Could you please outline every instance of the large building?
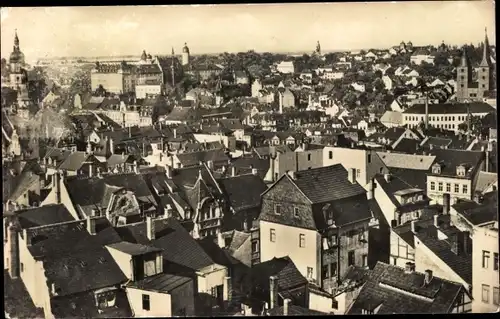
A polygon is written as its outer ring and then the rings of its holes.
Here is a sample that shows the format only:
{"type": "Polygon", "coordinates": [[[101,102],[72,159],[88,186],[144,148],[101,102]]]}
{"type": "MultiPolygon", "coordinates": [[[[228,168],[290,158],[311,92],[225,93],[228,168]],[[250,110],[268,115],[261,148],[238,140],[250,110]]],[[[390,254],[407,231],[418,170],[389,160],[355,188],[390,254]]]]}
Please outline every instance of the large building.
{"type": "Polygon", "coordinates": [[[476,70],[477,80],[473,82],[473,71],[471,63],[467,55],[466,49],[464,47],[461,59],[460,64],[457,68],[457,86],[456,97],[458,101],[462,102],[466,100],[475,100],[482,101],[484,97],[489,95],[489,91],[494,90],[494,81],[492,76],[493,70],[491,63],[490,50],[488,38],[486,34],[483,46],[483,57],[481,62],[476,70]]]}

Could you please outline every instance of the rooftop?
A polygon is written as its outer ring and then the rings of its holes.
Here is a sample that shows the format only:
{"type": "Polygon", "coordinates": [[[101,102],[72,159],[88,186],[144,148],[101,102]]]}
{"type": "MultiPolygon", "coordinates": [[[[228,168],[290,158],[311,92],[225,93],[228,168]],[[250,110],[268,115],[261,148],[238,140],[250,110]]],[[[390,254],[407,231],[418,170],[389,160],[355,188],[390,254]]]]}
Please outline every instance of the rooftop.
{"type": "MultiPolygon", "coordinates": [[[[470,106],[470,113],[474,114],[477,113],[488,113],[494,111],[494,108],[490,105],[484,102],[473,102],[469,103],[457,103],[435,104],[429,104],[429,109],[428,107],[429,114],[468,114],[468,109],[470,106]]],[[[425,104],[415,104],[403,112],[405,114],[425,114],[425,104]]]]}
{"type": "Polygon", "coordinates": [[[191,278],[170,274],[162,273],[154,276],[147,277],[139,281],[134,281],[127,284],[127,287],[129,287],[147,291],[151,291],[163,293],[171,293],[175,289],[191,281],[191,278]]]}

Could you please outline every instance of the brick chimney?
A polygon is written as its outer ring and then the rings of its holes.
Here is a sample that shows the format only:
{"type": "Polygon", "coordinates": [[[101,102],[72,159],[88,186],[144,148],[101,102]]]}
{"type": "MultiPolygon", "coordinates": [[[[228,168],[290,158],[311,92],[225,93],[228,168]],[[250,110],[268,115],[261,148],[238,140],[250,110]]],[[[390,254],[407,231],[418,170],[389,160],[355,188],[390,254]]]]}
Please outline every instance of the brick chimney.
{"type": "Polygon", "coordinates": [[[374,190],[376,186],[375,183],[375,182],[373,179],[369,182],[367,194],[367,199],[369,200],[374,198],[374,190]]]}
{"type": "Polygon", "coordinates": [[[437,214],[433,216],[434,220],[434,226],[437,228],[439,228],[439,214],[438,216],[437,214]]]}
{"type": "Polygon", "coordinates": [[[86,221],[87,231],[88,231],[90,235],[96,235],[96,222],[95,218],[93,218],[89,216],[86,217],[86,221]]]}
{"type": "Polygon", "coordinates": [[[10,224],[7,230],[9,238],[10,248],[10,262],[8,266],[9,268],[9,273],[12,279],[19,277],[19,239],[18,232],[14,225],[10,224]]]}
{"type": "Polygon", "coordinates": [[[149,240],[155,240],[155,233],[156,235],[155,228],[155,223],[151,216],[147,216],[149,217],[146,217],[146,234],[149,240]]]}
{"type": "Polygon", "coordinates": [[[411,232],[415,234],[417,233],[416,228],[416,222],[417,221],[413,220],[411,222],[411,232]]]}
{"type": "Polygon", "coordinates": [[[231,301],[232,299],[232,282],[231,277],[227,276],[224,279],[224,294],[223,299],[226,301],[231,301]]]}
{"type": "Polygon", "coordinates": [[[348,178],[349,182],[351,182],[353,184],[357,183],[356,182],[356,169],[354,168],[349,168],[348,171],[348,178]]]}
{"type": "Polygon", "coordinates": [[[283,315],[286,316],[289,314],[289,308],[291,303],[291,299],[285,299],[284,302],[283,311],[283,315]]]}
{"type": "Polygon", "coordinates": [[[391,180],[391,175],[389,174],[384,174],[384,178],[387,183],[389,183],[391,180]]]}
{"type": "Polygon", "coordinates": [[[232,166],[231,169],[231,176],[234,177],[236,176],[236,167],[232,166]]]}
{"type": "Polygon", "coordinates": [[[167,178],[170,179],[172,178],[172,167],[170,165],[166,165],[165,168],[166,169],[165,173],[167,178]]]}
{"type": "Polygon", "coordinates": [[[446,193],[444,194],[443,195],[443,215],[448,215],[450,210],[450,194],[446,193]]]}
{"type": "Polygon", "coordinates": [[[52,176],[52,187],[54,188],[56,200],[56,203],[59,204],[61,203],[61,176],[59,171],[56,171],[52,176]]]}
{"type": "Polygon", "coordinates": [[[270,300],[269,309],[273,309],[276,305],[277,307],[278,299],[278,282],[277,284],[278,278],[274,276],[272,276],[269,278],[270,282],[270,300]]]}
{"type": "Polygon", "coordinates": [[[407,262],[405,265],[405,273],[410,274],[408,273],[413,273],[415,270],[415,264],[411,262],[407,262]]]}

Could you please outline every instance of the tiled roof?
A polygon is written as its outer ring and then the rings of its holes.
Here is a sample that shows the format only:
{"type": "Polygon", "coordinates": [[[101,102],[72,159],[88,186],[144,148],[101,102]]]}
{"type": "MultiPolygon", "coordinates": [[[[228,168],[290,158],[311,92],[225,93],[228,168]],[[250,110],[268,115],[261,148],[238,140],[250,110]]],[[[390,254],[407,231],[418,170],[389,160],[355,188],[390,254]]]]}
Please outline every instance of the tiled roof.
{"type": "Polygon", "coordinates": [[[377,152],[378,156],[384,163],[387,167],[392,168],[400,168],[420,170],[424,170],[426,171],[430,169],[435,160],[435,156],[423,155],[416,155],[400,153],[377,152]]]}
{"type": "Polygon", "coordinates": [[[318,203],[327,202],[350,197],[366,193],[362,186],[357,183],[353,184],[347,180],[347,170],[340,164],[307,170],[296,172],[296,177],[293,181],[312,203],[318,203]]]}
{"type": "Polygon", "coordinates": [[[48,225],[70,221],[76,220],[69,212],[63,204],[51,204],[34,208],[17,211],[15,213],[18,219],[21,229],[48,225]]]}
{"type": "Polygon", "coordinates": [[[276,258],[254,265],[251,270],[252,283],[259,285],[269,291],[270,279],[271,276],[276,276],[277,278],[278,289],[281,291],[286,290],[307,284],[308,282],[306,278],[304,278],[293,262],[289,257],[284,257],[280,258],[276,258]]]}
{"type": "MultiPolygon", "coordinates": [[[[468,114],[468,106],[470,107],[470,111],[472,114],[479,113],[486,113],[494,111],[494,108],[490,105],[486,103],[482,102],[472,102],[468,104],[462,103],[433,104],[429,104],[428,110],[430,114],[468,114]]],[[[403,112],[406,114],[425,114],[425,104],[414,104],[403,112]]]]}
{"type": "Polygon", "coordinates": [[[405,273],[404,269],[399,267],[378,262],[370,274],[368,281],[363,287],[348,314],[361,314],[362,310],[373,310],[380,306],[378,314],[408,314],[427,313],[431,314],[442,313],[449,313],[459,292],[465,290],[461,284],[445,280],[434,276],[429,284],[424,285],[424,274],[416,272],[409,274],[405,273]]]}
{"type": "Polygon", "coordinates": [[[462,217],[474,225],[478,225],[494,221],[498,221],[498,192],[491,192],[486,194],[485,193],[482,203],[478,203],[474,201],[462,200],[458,202],[452,206],[455,211],[462,217]]]}
{"type": "Polygon", "coordinates": [[[408,187],[413,188],[418,188],[424,190],[426,190],[427,177],[425,171],[413,169],[399,168],[389,168],[391,176],[395,179],[403,181],[408,187]]]}
{"type": "Polygon", "coordinates": [[[227,197],[232,208],[237,212],[245,209],[258,207],[261,203],[261,199],[260,195],[268,188],[261,177],[251,174],[246,175],[242,175],[221,179],[219,182],[223,191],[227,197]]]}
{"type": "Polygon", "coordinates": [[[235,167],[237,174],[245,174],[252,173],[252,168],[257,169],[258,175],[262,178],[264,178],[268,171],[270,166],[269,160],[265,159],[261,159],[257,157],[243,156],[238,158],[231,163],[231,167],[235,167]]]}
{"type": "Polygon", "coordinates": [[[197,165],[201,162],[205,162],[212,161],[215,163],[220,162],[226,162],[230,159],[223,149],[214,149],[212,150],[208,150],[197,152],[185,153],[181,153],[176,155],[178,159],[184,167],[189,166],[197,165]]]}
{"type": "Polygon", "coordinates": [[[18,201],[19,197],[26,193],[31,186],[36,183],[40,183],[40,176],[37,175],[31,172],[25,172],[16,178],[16,182],[15,186],[10,194],[10,199],[14,201],[18,201]]]}
{"type": "Polygon", "coordinates": [[[468,173],[468,168],[477,168],[480,162],[483,161],[485,156],[483,152],[462,150],[440,149],[433,149],[429,150],[429,154],[435,156],[435,162],[441,164],[441,175],[450,176],[456,176],[456,170],[459,165],[465,165],[466,172],[466,176],[471,177],[468,173]]]}
{"type": "MultiPolygon", "coordinates": [[[[395,227],[392,230],[400,237],[409,245],[414,248],[415,247],[414,240],[414,234],[411,230],[411,223],[405,223],[405,224],[395,227]]],[[[436,231],[435,227],[430,227],[433,226],[434,221],[433,217],[431,218],[427,218],[418,220],[415,224],[417,232],[436,231]]],[[[441,226],[441,231],[446,231],[446,229],[451,228],[450,221],[450,215],[439,215],[438,221],[441,226]]]]}
{"type": "Polygon", "coordinates": [[[478,192],[482,192],[484,191],[490,186],[496,182],[498,182],[498,177],[497,173],[489,173],[491,172],[480,171],[478,175],[478,178],[476,182],[475,189],[478,192]]]}
{"type": "MultiPolygon", "coordinates": [[[[288,315],[294,316],[296,315],[300,316],[301,315],[321,316],[325,316],[329,314],[321,312],[302,307],[294,305],[289,305],[288,308],[288,315]]],[[[269,310],[268,313],[272,316],[283,316],[284,314],[284,308],[283,306],[279,306],[269,310]]]]}
{"type": "Polygon", "coordinates": [[[420,153],[419,147],[420,141],[413,139],[403,138],[393,147],[393,151],[398,152],[400,152],[408,154],[420,153]]]}
{"type": "Polygon", "coordinates": [[[92,156],[84,152],[78,151],[72,153],[60,164],[58,168],[62,170],[76,171],[80,169],[82,165],[92,156]]]}
{"type": "Polygon", "coordinates": [[[199,270],[213,264],[214,263],[208,255],[204,251],[196,241],[178,221],[173,218],[154,220],[155,223],[156,239],[151,242],[148,238],[146,232],[147,231],[145,222],[129,225],[117,228],[117,232],[119,233],[123,240],[133,243],[146,244],[150,244],[163,250],[162,254],[164,259],[168,262],[183,266],[193,270],[199,270]]]}
{"type": "Polygon", "coordinates": [[[194,109],[190,107],[174,107],[172,110],[165,118],[168,121],[180,121],[182,122],[195,119],[194,109]]]}
{"type": "Polygon", "coordinates": [[[242,130],[245,128],[239,119],[222,119],[219,121],[221,125],[228,129],[233,130],[242,130]]]}
{"type": "Polygon", "coordinates": [[[230,252],[228,250],[220,248],[214,239],[210,237],[206,237],[204,238],[196,240],[200,246],[211,259],[217,264],[225,266],[229,268],[234,266],[240,264],[240,261],[231,256],[230,252]]]}
{"type": "Polygon", "coordinates": [[[127,284],[127,287],[130,287],[138,289],[147,291],[162,292],[171,293],[175,289],[193,280],[191,278],[172,274],[161,273],[154,276],[147,277],[139,281],[134,281],[127,284]]]}

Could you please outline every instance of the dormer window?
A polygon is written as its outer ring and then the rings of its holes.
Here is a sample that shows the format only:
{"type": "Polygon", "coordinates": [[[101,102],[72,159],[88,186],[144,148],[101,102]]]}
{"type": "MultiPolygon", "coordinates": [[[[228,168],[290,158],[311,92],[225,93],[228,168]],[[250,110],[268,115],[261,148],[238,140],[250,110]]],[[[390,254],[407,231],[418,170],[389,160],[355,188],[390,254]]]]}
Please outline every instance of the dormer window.
{"type": "Polygon", "coordinates": [[[462,165],[458,165],[460,166],[457,166],[456,172],[457,176],[461,177],[465,177],[466,170],[464,166],[462,165]]]}
{"type": "Polygon", "coordinates": [[[441,174],[441,165],[437,163],[433,165],[432,168],[432,173],[435,174],[441,174]]]}

